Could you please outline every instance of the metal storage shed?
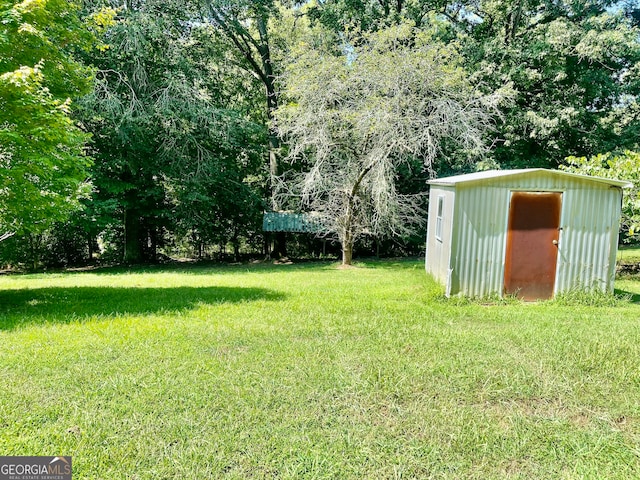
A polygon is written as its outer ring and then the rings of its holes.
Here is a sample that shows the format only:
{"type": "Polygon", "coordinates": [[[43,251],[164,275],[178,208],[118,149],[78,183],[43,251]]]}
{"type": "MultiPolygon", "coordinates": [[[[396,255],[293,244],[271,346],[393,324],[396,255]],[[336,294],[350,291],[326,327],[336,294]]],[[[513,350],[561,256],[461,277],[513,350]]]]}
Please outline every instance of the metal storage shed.
{"type": "Polygon", "coordinates": [[[592,177],[547,169],[523,169],[519,170],[494,170],[431,180],[425,269],[446,286],[446,295],[479,296],[513,294],[527,300],[550,298],[557,293],[577,288],[613,291],[621,202],[622,188],[631,186],[630,182],[592,177]]]}

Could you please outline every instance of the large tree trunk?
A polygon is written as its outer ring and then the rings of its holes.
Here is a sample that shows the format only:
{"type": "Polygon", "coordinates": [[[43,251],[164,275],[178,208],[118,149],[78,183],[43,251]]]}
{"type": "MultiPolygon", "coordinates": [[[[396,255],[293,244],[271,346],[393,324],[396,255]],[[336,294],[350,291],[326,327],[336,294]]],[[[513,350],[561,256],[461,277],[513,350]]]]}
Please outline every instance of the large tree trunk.
{"type": "Polygon", "coordinates": [[[348,243],[346,242],[342,244],[342,265],[352,265],[353,255],[353,244],[352,242],[348,243]]]}
{"type": "Polygon", "coordinates": [[[25,238],[26,238],[29,248],[30,255],[32,263],[32,270],[36,271],[40,262],[40,236],[35,234],[28,233],[25,238]]]}
{"type": "Polygon", "coordinates": [[[88,262],[91,263],[93,262],[93,258],[95,241],[95,237],[91,234],[87,234],[87,238],[88,256],[88,262]]]}
{"type": "MultiPolygon", "coordinates": [[[[238,50],[246,59],[251,70],[264,84],[266,93],[268,125],[268,158],[270,178],[269,191],[272,210],[279,211],[279,206],[275,198],[275,192],[276,180],[281,173],[278,156],[280,147],[280,141],[273,120],[275,111],[278,107],[278,93],[274,83],[275,78],[272,61],[268,32],[269,10],[264,10],[254,18],[258,35],[258,39],[246,27],[241,18],[234,17],[232,13],[214,2],[208,1],[209,12],[238,50]]],[[[277,233],[274,238],[275,244],[274,252],[279,256],[286,256],[286,235],[277,233]]]]}
{"type": "Polygon", "coordinates": [[[340,239],[341,240],[342,254],[342,265],[352,265],[353,253],[354,240],[354,236],[351,227],[352,216],[351,211],[351,206],[350,203],[347,209],[347,213],[346,226],[345,226],[340,239]]]}
{"type": "Polygon", "coordinates": [[[141,224],[139,215],[137,209],[126,207],[124,214],[124,262],[129,264],[134,263],[140,263],[142,259],[141,238],[141,224]]]}
{"type": "Polygon", "coordinates": [[[366,173],[366,171],[360,174],[353,187],[350,193],[346,199],[345,212],[343,219],[344,223],[342,232],[339,235],[342,247],[342,265],[352,265],[353,249],[355,237],[353,226],[354,216],[354,205],[359,186],[366,173]]]}
{"type": "Polygon", "coordinates": [[[157,225],[152,224],[146,226],[144,233],[145,237],[143,244],[143,255],[145,259],[157,264],[157,252],[159,240],[159,233],[157,225]]]}
{"type": "Polygon", "coordinates": [[[262,79],[265,86],[267,105],[267,115],[270,123],[268,127],[269,131],[269,169],[272,180],[272,190],[274,179],[280,174],[279,169],[279,164],[277,156],[280,145],[278,134],[273,123],[274,113],[278,106],[278,98],[274,83],[275,76],[274,75],[268,35],[268,28],[267,23],[269,19],[265,16],[257,16],[256,23],[260,40],[257,48],[260,56],[262,71],[262,79]]]}

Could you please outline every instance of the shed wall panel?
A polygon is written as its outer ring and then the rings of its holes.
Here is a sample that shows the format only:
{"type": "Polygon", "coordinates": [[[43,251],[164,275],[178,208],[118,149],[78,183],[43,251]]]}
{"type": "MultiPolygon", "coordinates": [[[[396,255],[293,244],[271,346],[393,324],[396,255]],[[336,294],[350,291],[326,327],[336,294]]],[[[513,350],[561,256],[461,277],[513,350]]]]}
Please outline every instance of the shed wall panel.
{"type": "Polygon", "coordinates": [[[426,259],[426,268],[427,272],[432,274],[437,280],[445,285],[449,283],[448,279],[450,266],[451,244],[454,214],[455,193],[455,189],[451,187],[435,187],[430,190],[429,199],[429,205],[427,237],[426,242],[427,246],[426,259]],[[442,234],[441,239],[437,239],[435,235],[435,228],[437,213],[437,200],[439,196],[444,196],[442,234]]]}
{"type": "Polygon", "coordinates": [[[504,266],[504,257],[508,207],[510,191],[499,186],[488,185],[474,188],[458,188],[456,195],[457,203],[452,256],[452,285],[451,294],[462,293],[469,296],[484,296],[501,292],[504,266]]]}
{"type": "Polygon", "coordinates": [[[563,207],[562,228],[559,245],[558,271],[556,281],[556,293],[578,288],[586,288],[612,292],[615,273],[615,260],[617,249],[621,191],[616,188],[573,188],[567,191],[563,207]]]}

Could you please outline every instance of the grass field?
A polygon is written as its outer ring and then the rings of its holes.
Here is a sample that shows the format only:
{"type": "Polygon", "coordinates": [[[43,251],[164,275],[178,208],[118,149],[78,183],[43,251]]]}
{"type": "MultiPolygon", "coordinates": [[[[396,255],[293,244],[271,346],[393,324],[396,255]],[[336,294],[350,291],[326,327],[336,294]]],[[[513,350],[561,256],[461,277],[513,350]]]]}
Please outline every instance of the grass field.
{"type": "Polygon", "coordinates": [[[442,298],[441,288],[426,277],[421,261],[363,263],[356,269],[337,269],[335,264],[253,265],[218,267],[176,267],[0,277],[0,455],[72,455],[75,479],[333,478],[338,479],[431,478],[445,479],[538,478],[640,478],[640,304],[640,277],[623,277],[615,285],[626,298],[614,301],[581,299],[527,304],[516,302],[476,302],[442,298]]]}
{"type": "Polygon", "coordinates": [[[624,246],[619,248],[617,256],[618,263],[640,263],[640,247],[633,245],[635,246],[624,246]]]}

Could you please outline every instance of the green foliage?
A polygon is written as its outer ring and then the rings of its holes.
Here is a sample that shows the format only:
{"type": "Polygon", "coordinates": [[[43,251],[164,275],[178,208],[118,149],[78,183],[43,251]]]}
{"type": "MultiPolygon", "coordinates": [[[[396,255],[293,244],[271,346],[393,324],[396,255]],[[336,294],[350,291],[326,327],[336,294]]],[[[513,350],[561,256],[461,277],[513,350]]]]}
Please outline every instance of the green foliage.
{"type": "Polygon", "coordinates": [[[627,233],[629,241],[635,239],[640,231],[640,152],[626,151],[619,154],[610,153],[597,155],[590,157],[567,157],[568,165],[559,167],[564,170],[599,177],[631,181],[631,188],[623,188],[622,216],[621,229],[627,233]]]}
{"type": "Polygon", "coordinates": [[[17,71],[22,67],[34,67],[38,65],[43,77],[43,84],[54,98],[64,100],[75,97],[90,88],[92,77],[90,68],[78,62],[76,52],[90,49],[94,42],[93,36],[81,17],[78,2],[63,0],[35,0],[31,1],[3,0],[0,4],[0,72],[4,73],[17,71]]]}
{"type": "Polygon", "coordinates": [[[0,129],[0,219],[3,231],[22,232],[40,232],[56,221],[62,220],[72,211],[78,207],[78,198],[87,191],[83,182],[90,162],[84,153],[84,145],[89,137],[74,124],[69,115],[69,102],[55,99],[43,84],[43,76],[37,64],[35,68],[23,67],[15,71],[0,75],[0,110],[2,114],[0,129]]]}
{"type": "Polygon", "coordinates": [[[632,147],[637,143],[636,97],[639,92],[638,71],[640,52],[637,29],[631,26],[625,17],[608,9],[608,2],[590,2],[571,1],[556,5],[535,0],[526,2],[514,1],[489,3],[462,22],[470,32],[461,34],[460,39],[471,73],[492,89],[511,81],[516,94],[514,105],[504,111],[504,120],[497,132],[495,158],[500,165],[523,167],[530,166],[555,167],[570,155],[591,155],[614,148],[632,147]]]}
{"type": "Polygon", "coordinates": [[[73,52],[92,45],[92,37],[80,20],[77,3],[58,0],[43,1],[3,1],[0,5],[0,233],[40,233],[55,222],[63,219],[72,211],[78,208],[78,200],[86,191],[85,181],[90,161],[83,148],[89,137],[71,120],[71,99],[88,89],[92,77],[91,71],[77,61],[73,52]]]}
{"type": "MultiPolygon", "coordinates": [[[[278,139],[272,117],[284,97],[279,126],[285,132],[287,111],[304,109],[310,113],[306,127],[330,140],[336,162],[355,158],[354,152],[387,151],[395,166],[376,175],[389,188],[359,190],[367,218],[360,231],[374,234],[377,247],[386,243],[395,217],[401,227],[410,223],[386,193],[394,191],[403,200],[422,190],[429,175],[495,167],[558,167],[567,156],[591,157],[601,152],[637,150],[640,133],[640,46],[635,5],[604,0],[551,2],[543,0],[467,1],[415,0],[325,0],[300,3],[265,0],[160,0],[130,1],[1,0],[0,15],[0,239],[15,233],[20,238],[48,238],[54,225],[75,212],[70,221],[90,238],[102,237],[114,252],[124,252],[130,260],[152,259],[165,242],[192,242],[196,251],[211,245],[260,243],[260,212],[265,208],[299,208],[293,197],[273,197],[276,177],[290,178],[312,169],[318,150],[311,144],[301,147],[293,131],[278,139]],[[420,93],[424,98],[471,83],[486,95],[507,92],[512,101],[500,104],[500,120],[475,131],[493,149],[479,161],[453,140],[461,131],[430,142],[430,152],[397,143],[390,151],[370,133],[389,131],[419,112],[411,82],[430,83],[402,65],[402,48],[410,52],[420,64],[424,45],[430,44],[436,71],[447,71],[452,79],[420,93]],[[408,24],[414,27],[411,34],[396,40],[388,27],[408,24]],[[299,99],[315,96],[324,113],[299,99]],[[288,92],[275,87],[278,77],[286,81],[288,92]],[[91,152],[85,151],[89,131],[92,136],[91,152]],[[290,150],[295,162],[281,162],[290,150]],[[78,96],[86,94],[78,113],[78,96]],[[97,160],[92,169],[88,153],[97,160]]],[[[624,227],[634,238],[638,228],[635,196],[626,194],[624,227]]],[[[394,137],[416,139],[429,129],[407,129],[394,137]]],[[[634,181],[633,161],[628,168],[618,164],[624,176],[634,181]]],[[[322,178],[342,178],[323,170],[322,178]]]]}
{"type": "Polygon", "coordinates": [[[39,269],[58,268],[81,266],[90,263],[89,256],[89,247],[87,235],[81,225],[73,221],[73,217],[80,211],[76,211],[71,214],[71,219],[63,223],[54,224],[43,233],[16,235],[0,243],[0,266],[7,267],[15,271],[31,271],[39,269]]]}
{"type": "Polygon", "coordinates": [[[228,52],[216,31],[205,23],[189,24],[196,14],[189,2],[150,2],[119,12],[115,22],[106,30],[102,39],[107,48],[92,54],[90,61],[99,69],[94,91],[83,100],[83,119],[94,136],[94,154],[96,161],[93,171],[95,190],[88,206],[94,221],[84,223],[95,236],[103,229],[123,225],[124,258],[130,262],[153,260],[166,232],[180,233],[204,241],[227,235],[236,237],[257,223],[256,214],[261,208],[259,184],[265,129],[255,122],[255,106],[252,85],[238,79],[238,69],[227,57],[228,52]],[[257,181],[245,181],[249,175],[257,181]]]}
{"type": "Polygon", "coordinates": [[[316,0],[308,3],[308,13],[311,19],[320,23],[331,30],[338,31],[349,30],[354,31],[375,31],[407,20],[420,27],[429,22],[429,13],[441,10],[445,3],[440,0],[405,0],[401,1],[385,0],[330,0],[320,1],[316,0]]]}
{"type": "Polygon", "coordinates": [[[622,3],[607,0],[588,2],[577,0],[550,2],[543,0],[515,0],[480,2],[407,1],[397,2],[370,0],[329,0],[311,3],[308,8],[311,17],[334,31],[373,31],[410,19],[423,30],[436,29],[438,38],[458,47],[465,58],[464,67],[490,93],[509,84],[514,90],[513,104],[502,106],[502,120],[491,136],[494,146],[493,163],[509,167],[556,167],[569,155],[592,155],[617,148],[635,148],[640,129],[637,96],[640,91],[640,46],[632,15],[624,12],[622,3]]]}

